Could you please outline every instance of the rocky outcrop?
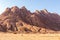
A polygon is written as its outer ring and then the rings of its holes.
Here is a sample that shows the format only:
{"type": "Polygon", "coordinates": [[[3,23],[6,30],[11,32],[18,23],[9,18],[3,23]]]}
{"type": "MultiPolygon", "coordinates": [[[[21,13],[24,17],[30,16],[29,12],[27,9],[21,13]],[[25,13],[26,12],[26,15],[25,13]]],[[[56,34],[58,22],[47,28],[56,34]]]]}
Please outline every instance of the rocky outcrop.
{"type": "Polygon", "coordinates": [[[34,13],[32,13],[28,10],[24,7],[26,6],[24,6],[20,8],[16,7],[18,6],[14,6],[10,8],[6,8],[6,9],[0,16],[0,31],[6,32],[10,32],[8,31],[12,32],[25,33],[57,33],[55,32],[60,31],[60,16],[59,15],[55,13],[51,13],[46,10],[46,9],[38,11],[37,9],[34,13]]]}

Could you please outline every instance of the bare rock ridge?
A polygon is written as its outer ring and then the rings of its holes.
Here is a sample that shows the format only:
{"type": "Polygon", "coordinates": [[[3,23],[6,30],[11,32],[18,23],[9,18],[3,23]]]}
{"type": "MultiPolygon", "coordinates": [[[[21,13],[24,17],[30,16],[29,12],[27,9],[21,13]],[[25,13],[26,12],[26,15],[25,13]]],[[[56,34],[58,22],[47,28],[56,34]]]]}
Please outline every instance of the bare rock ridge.
{"type": "Polygon", "coordinates": [[[7,8],[6,9],[0,16],[0,31],[3,32],[11,32],[24,33],[58,33],[60,30],[60,16],[59,15],[55,13],[51,13],[46,10],[46,9],[38,11],[37,9],[34,13],[32,13],[23,6],[22,8],[18,8],[17,6],[13,6],[15,7],[7,8]]]}

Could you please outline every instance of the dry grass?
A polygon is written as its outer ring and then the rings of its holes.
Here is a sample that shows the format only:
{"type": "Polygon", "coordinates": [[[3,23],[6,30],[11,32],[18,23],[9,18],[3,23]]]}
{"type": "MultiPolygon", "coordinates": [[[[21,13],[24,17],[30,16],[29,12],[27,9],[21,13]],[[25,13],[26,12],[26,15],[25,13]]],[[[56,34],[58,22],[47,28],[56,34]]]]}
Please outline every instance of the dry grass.
{"type": "Polygon", "coordinates": [[[39,33],[35,34],[18,34],[6,33],[0,33],[0,40],[60,40],[60,34],[37,34],[39,33]]]}

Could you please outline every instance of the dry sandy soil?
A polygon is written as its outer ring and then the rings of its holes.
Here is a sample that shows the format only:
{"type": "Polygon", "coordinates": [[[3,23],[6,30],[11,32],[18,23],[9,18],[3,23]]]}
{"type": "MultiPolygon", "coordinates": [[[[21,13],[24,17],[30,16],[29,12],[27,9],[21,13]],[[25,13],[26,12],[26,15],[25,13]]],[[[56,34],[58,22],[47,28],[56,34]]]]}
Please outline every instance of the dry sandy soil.
{"type": "Polygon", "coordinates": [[[37,34],[39,33],[35,34],[18,34],[6,33],[0,33],[0,40],[60,40],[60,34],[37,34]]]}

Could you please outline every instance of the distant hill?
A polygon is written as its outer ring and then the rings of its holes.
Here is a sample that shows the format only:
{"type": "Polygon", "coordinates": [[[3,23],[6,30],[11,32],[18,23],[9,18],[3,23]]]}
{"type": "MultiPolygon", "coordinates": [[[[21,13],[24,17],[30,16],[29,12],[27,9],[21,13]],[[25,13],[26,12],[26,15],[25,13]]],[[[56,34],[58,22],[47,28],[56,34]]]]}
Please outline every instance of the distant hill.
{"type": "Polygon", "coordinates": [[[42,10],[38,11],[40,10],[36,10],[36,11],[32,13],[28,10],[24,7],[26,6],[24,6],[20,8],[16,7],[18,6],[14,6],[10,8],[6,8],[6,9],[0,16],[0,31],[3,32],[11,32],[24,33],[58,33],[60,30],[60,16],[59,15],[55,13],[51,13],[46,10],[47,9],[42,10]]]}

